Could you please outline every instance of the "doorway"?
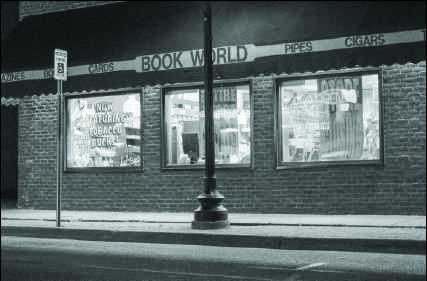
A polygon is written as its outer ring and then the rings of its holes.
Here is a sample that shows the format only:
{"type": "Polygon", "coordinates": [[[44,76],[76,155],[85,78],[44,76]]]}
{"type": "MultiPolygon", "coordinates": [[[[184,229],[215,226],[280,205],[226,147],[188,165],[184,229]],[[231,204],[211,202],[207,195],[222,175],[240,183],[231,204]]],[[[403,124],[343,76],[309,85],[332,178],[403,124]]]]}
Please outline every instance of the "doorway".
{"type": "Polygon", "coordinates": [[[18,193],[18,120],[18,106],[14,105],[6,106],[1,104],[1,208],[16,208],[18,193]]]}

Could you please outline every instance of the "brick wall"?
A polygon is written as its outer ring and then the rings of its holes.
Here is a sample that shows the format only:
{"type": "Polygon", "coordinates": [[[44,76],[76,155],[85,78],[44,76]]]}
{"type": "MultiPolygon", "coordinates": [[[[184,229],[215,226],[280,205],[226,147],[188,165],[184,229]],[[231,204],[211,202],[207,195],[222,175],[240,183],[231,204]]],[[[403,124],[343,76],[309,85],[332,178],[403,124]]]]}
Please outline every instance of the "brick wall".
{"type": "MultiPolygon", "coordinates": [[[[260,76],[253,79],[254,111],[254,170],[217,169],[217,188],[225,197],[224,206],[232,212],[268,213],[345,214],[399,214],[426,215],[425,193],[426,189],[426,63],[422,62],[418,64],[395,65],[382,67],[383,77],[382,91],[385,167],[350,165],[281,170],[275,170],[274,125],[274,81],[272,76],[260,76]]],[[[64,210],[178,211],[191,212],[200,205],[196,199],[203,189],[204,170],[181,171],[161,171],[160,87],[145,88],[143,110],[143,145],[144,173],[122,173],[104,174],[100,173],[64,174],[63,182],[62,205],[64,210]]],[[[56,152],[56,95],[25,97],[19,105],[19,208],[54,209],[56,192],[55,156],[56,152]]]]}
{"type": "Polygon", "coordinates": [[[38,206],[41,208],[56,208],[56,155],[57,111],[56,96],[50,95],[37,96],[27,97],[21,100],[18,106],[18,192],[18,196],[21,206],[38,206]]]}
{"type": "Polygon", "coordinates": [[[120,2],[124,1],[19,1],[19,20],[22,20],[25,16],[53,12],[86,7],[106,4],[120,2]]]}

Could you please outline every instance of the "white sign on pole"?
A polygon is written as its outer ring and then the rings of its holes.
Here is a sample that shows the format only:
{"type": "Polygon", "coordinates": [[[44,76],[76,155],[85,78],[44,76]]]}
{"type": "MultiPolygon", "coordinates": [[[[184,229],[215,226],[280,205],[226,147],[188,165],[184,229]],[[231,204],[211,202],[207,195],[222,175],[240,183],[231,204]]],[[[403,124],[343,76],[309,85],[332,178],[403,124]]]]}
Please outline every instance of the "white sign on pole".
{"type": "Polygon", "coordinates": [[[67,51],[58,49],[55,49],[54,54],[55,52],[54,73],[54,78],[57,80],[62,80],[66,81],[67,79],[67,51]]]}

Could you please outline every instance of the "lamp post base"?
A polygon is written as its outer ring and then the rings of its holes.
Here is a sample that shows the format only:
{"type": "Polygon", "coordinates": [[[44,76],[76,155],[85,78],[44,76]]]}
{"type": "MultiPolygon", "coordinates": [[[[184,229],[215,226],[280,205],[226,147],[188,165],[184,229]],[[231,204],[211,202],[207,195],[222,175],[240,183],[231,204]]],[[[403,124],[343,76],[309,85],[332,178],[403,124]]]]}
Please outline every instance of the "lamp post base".
{"type": "Polygon", "coordinates": [[[192,229],[219,229],[226,228],[230,226],[230,222],[227,220],[222,220],[220,221],[216,221],[212,222],[208,221],[192,221],[192,229]]]}
{"type": "Polygon", "coordinates": [[[192,222],[192,229],[217,229],[229,227],[230,223],[228,219],[228,210],[219,203],[225,198],[219,192],[215,192],[210,194],[202,194],[198,196],[198,199],[201,204],[199,208],[195,210],[194,216],[194,220],[192,222]]]}

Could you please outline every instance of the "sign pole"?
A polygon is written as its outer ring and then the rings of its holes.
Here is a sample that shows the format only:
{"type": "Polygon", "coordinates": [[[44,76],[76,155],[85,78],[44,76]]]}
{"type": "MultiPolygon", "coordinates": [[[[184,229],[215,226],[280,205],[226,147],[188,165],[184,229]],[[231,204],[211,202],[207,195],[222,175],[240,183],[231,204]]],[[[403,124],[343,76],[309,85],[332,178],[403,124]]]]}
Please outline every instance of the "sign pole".
{"type": "Polygon", "coordinates": [[[67,79],[67,51],[56,49],[54,51],[54,79],[57,80],[58,104],[57,110],[58,114],[57,116],[58,120],[57,145],[57,166],[56,164],[57,177],[56,190],[57,188],[56,209],[56,227],[61,227],[61,188],[62,182],[63,160],[63,132],[62,128],[63,122],[62,118],[63,104],[62,81],[67,79]]]}
{"type": "Polygon", "coordinates": [[[58,103],[58,110],[57,108],[58,115],[58,119],[57,152],[57,187],[56,210],[56,227],[61,227],[61,191],[62,169],[62,128],[61,124],[62,120],[62,84],[62,80],[57,80],[58,103]]]}

